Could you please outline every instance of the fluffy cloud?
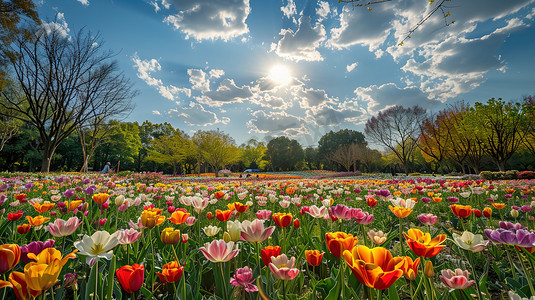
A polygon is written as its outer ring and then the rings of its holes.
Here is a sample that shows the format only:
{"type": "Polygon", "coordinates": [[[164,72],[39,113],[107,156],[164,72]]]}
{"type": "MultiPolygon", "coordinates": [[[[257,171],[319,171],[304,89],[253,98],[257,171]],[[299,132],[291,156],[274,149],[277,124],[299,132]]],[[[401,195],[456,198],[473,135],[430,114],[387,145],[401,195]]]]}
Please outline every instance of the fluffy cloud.
{"type": "Polygon", "coordinates": [[[326,32],[324,26],[318,23],[314,28],[311,24],[311,20],[309,16],[301,16],[299,19],[299,25],[298,29],[295,33],[290,29],[282,29],[280,33],[279,33],[282,37],[277,44],[273,43],[271,45],[271,51],[274,51],[281,57],[296,61],[306,60],[307,61],[321,61],[323,58],[317,49],[326,37],[326,32]]]}
{"type": "Polygon", "coordinates": [[[365,88],[361,87],[357,88],[354,92],[357,96],[357,100],[367,102],[367,110],[369,114],[375,114],[380,111],[395,105],[401,105],[405,107],[410,107],[418,105],[424,108],[431,108],[440,104],[440,101],[429,99],[421,90],[416,87],[409,87],[401,88],[393,83],[388,83],[380,86],[374,85],[365,88]]]}
{"type": "Polygon", "coordinates": [[[46,22],[42,20],[41,21],[41,28],[47,32],[47,34],[49,34],[54,30],[62,37],[66,38],[67,36],[70,40],[70,38],[69,34],[70,30],[67,23],[65,18],[64,13],[58,12],[56,15],[56,21],[46,22]]]}
{"type": "Polygon", "coordinates": [[[209,71],[210,77],[218,78],[222,77],[225,73],[224,70],[213,69],[209,71]]]}
{"type": "Polygon", "coordinates": [[[197,103],[191,102],[189,106],[190,107],[186,107],[178,109],[172,109],[168,112],[171,116],[175,116],[182,120],[187,124],[191,126],[207,126],[214,125],[219,123],[224,124],[228,124],[230,120],[227,116],[219,119],[215,113],[206,110],[202,105],[197,103]]]}
{"type": "Polygon", "coordinates": [[[318,6],[316,9],[316,13],[318,16],[318,22],[320,22],[326,18],[331,12],[331,9],[328,2],[324,1],[318,1],[318,6]]]}
{"type": "Polygon", "coordinates": [[[224,79],[215,91],[204,92],[202,96],[195,98],[200,102],[207,105],[212,106],[220,106],[226,103],[242,102],[252,97],[253,95],[250,87],[246,86],[238,87],[232,79],[224,79]]]}
{"type": "Polygon", "coordinates": [[[358,66],[358,62],[355,62],[349,65],[346,65],[346,69],[348,73],[353,71],[358,66]]]}
{"type": "Polygon", "coordinates": [[[319,109],[315,110],[308,110],[306,119],[310,121],[319,126],[339,126],[343,122],[350,122],[354,123],[359,121],[365,117],[363,110],[357,107],[353,107],[353,103],[346,103],[339,104],[339,108],[332,106],[324,106],[319,109]]]}
{"type": "Polygon", "coordinates": [[[299,117],[288,114],[285,112],[275,112],[255,111],[252,115],[253,118],[246,123],[250,130],[249,132],[260,133],[264,133],[284,135],[297,134],[306,134],[309,132],[305,127],[304,121],[299,117]]]}
{"type": "Polygon", "coordinates": [[[85,6],[89,6],[89,0],[76,0],[79,2],[83,5],[85,6]]]}
{"type": "Polygon", "coordinates": [[[189,76],[189,81],[192,85],[192,89],[202,91],[209,91],[210,89],[210,83],[206,73],[202,70],[200,69],[188,69],[187,72],[190,77],[189,76]]]}
{"type": "Polygon", "coordinates": [[[249,0],[220,0],[216,1],[210,0],[185,1],[181,0],[169,0],[168,2],[174,6],[179,12],[175,14],[167,16],[163,21],[186,34],[186,38],[192,38],[197,40],[216,39],[228,40],[234,38],[249,32],[246,20],[251,10],[249,0]]]}
{"type": "Polygon", "coordinates": [[[297,20],[296,20],[295,16],[297,13],[296,6],[294,0],[288,0],[287,4],[286,5],[281,7],[281,10],[286,18],[290,19],[295,23],[297,24],[297,20]]]}
{"type": "Polygon", "coordinates": [[[306,88],[302,86],[293,88],[293,94],[300,102],[301,108],[313,108],[320,107],[328,103],[332,103],[337,101],[337,98],[330,98],[327,94],[325,90],[320,89],[306,88]]]}
{"type": "Polygon", "coordinates": [[[134,67],[137,71],[137,77],[141,79],[150,86],[155,87],[162,96],[170,100],[174,100],[177,99],[179,94],[184,94],[188,97],[192,96],[191,95],[191,90],[186,88],[180,88],[173,85],[164,85],[162,80],[154,78],[151,74],[155,72],[161,71],[161,66],[157,59],[144,60],[140,59],[136,53],[132,58],[133,64],[134,62],[134,67]]]}

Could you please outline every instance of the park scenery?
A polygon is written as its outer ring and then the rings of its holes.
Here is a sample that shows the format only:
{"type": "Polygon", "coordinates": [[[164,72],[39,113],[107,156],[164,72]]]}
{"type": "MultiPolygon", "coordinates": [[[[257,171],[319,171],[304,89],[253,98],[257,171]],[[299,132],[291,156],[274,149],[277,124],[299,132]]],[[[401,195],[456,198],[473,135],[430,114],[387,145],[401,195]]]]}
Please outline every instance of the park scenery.
{"type": "Polygon", "coordinates": [[[212,299],[314,300],[318,299],[535,300],[535,59],[535,0],[313,0],[118,0],[0,0],[0,299],[84,300],[143,299],[212,299]]]}

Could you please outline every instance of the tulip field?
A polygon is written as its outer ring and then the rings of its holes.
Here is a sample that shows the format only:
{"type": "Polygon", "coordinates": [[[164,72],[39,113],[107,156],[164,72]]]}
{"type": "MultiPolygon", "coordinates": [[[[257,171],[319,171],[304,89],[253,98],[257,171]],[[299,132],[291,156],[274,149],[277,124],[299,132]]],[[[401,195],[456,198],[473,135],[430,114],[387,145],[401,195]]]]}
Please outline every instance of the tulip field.
{"type": "Polygon", "coordinates": [[[490,181],[486,180],[420,179],[348,179],[224,178],[176,180],[152,174],[121,177],[71,173],[67,174],[29,174],[0,178],[0,299],[383,299],[535,299],[535,180],[490,181]]]}

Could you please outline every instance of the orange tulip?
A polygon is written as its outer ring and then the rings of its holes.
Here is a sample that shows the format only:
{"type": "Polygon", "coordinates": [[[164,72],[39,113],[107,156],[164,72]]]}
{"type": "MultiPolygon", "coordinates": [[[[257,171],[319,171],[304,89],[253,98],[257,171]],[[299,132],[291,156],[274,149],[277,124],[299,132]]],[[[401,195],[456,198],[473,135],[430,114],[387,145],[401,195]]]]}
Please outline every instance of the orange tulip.
{"type": "Polygon", "coordinates": [[[82,200],[72,200],[74,201],[70,201],[68,207],[69,205],[69,210],[73,211],[84,201],[82,200]]]}
{"type": "Polygon", "coordinates": [[[446,240],[446,234],[440,234],[436,236],[436,237],[432,239],[429,233],[425,233],[418,229],[409,229],[407,233],[403,233],[406,239],[406,242],[411,250],[417,255],[421,257],[433,257],[437,255],[445,245],[441,244],[446,240]]]}
{"type": "Polygon", "coordinates": [[[409,216],[412,211],[412,208],[408,207],[403,207],[393,206],[389,205],[389,207],[392,212],[395,215],[400,218],[404,218],[408,216],[409,216]]]}
{"type": "Polygon", "coordinates": [[[322,259],[324,255],[324,253],[321,253],[317,250],[306,250],[305,253],[306,259],[308,263],[312,266],[317,266],[321,264],[322,259]]]}
{"type": "Polygon", "coordinates": [[[180,210],[175,210],[171,215],[169,219],[171,222],[177,225],[180,224],[185,223],[186,219],[190,216],[190,213],[187,213],[180,210]]]}
{"type": "Polygon", "coordinates": [[[503,203],[498,203],[492,202],[491,205],[495,208],[499,210],[501,210],[501,209],[505,208],[506,205],[503,203]]]}
{"type": "Polygon", "coordinates": [[[184,268],[183,266],[180,266],[179,262],[175,261],[173,261],[166,264],[162,267],[162,273],[156,273],[160,280],[164,283],[171,283],[176,282],[180,280],[183,274],[184,268]]]}
{"type": "Polygon", "coordinates": [[[232,210],[228,210],[222,211],[218,209],[216,211],[216,218],[220,221],[224,222],[229,220],[233,212],[232,210]]]}
{"type": "Polygon", "coordinates": [[[105,193],[97,193],[92,196],[92,198],[95,202],[96,203],[100,205],[107,201],[110,196],[109,194],[105,193]]]}
{"type": "Polygon", "coordinates": [[[391,285],[403,275],[402,266],[404,262],[404,258],[400,257],[393,257],[391,253],[383,247],[379,247],[371,249],[362,245],[353,248],[351,251],[347,250],[343,252],[343,256],[346,262],[352,270],[354,275],[359,282],[371,288],[382,290],[388,289],[391,285]]]}
{"type": "Polygon", "coordinates": [[[289,226],[292,222],[292,218],[293,218],[291,213],[275,213],[271,215],[275,223],[278,227],[283,228],[289,226]]]}
{"type": "Polygon", "coordinates": [[[281,247],[277,246],[268,246],[263,249],[261,249],[261,256],[262,260],[266,266],[270,266],[269,265],[271,262],[272,257],[276,257],[280,255],[281,249],[281,247]]]}
{"type": "Polygon", "coordinates": [[[413,261],[411,257],[407,256],[404,259],[403,263],[401,268],[402,268],[404,275],[405,278],[409,280],[415,280],[418,272],[418,268],[420,261],[420,257],[413,261]]]}
{"type": "Polygon", "coordinates": [[[287,187],[285,191],[287,195],[291,195],[295,193],[296,189],[294,187],[290,186],[291,187],[287,187]]]}
{"type": "Polygon", "coordinates": [[[442,198],[440,197],[432,197],[432,200],[437,203],[442,201],[442,198]]]}
{"type": "Polygon", "coordinates": [[[28,196],[25,194],[15,194],[14,197],[18,200],[20,201],[26,198],[28,196]]]}
{"type": "Polygon", "coordinates": [[[51,219],[48,217],[44,217],[40,215],[37,216],[32,218],[33,217],[28,216],[26,217],[28,221],[28,223],[32,226],[38,226],[42,225],[42,224],[51,219]]]}
{"type": "Polygon", "coordinates": [[[358,242],[358,238],[353,236],[352,234],[348,234],[343,232],[328,232],[325,236],[326,243],[329,250],[335,257],[340,258],[345,250],[350,250],[355,247],[358,242]]]}
{"type": "Polygon", "coordinates": [[[0,273],[4,273],[10,270],[17,265],[20,259],[21,254],[21,250],[19,246],[15,244],[5,244],[0,246],[0,273]]]}
{"type": "Polygon", "coordinates": [[[10,281],[4,281],[0,280],[0,289],[5,287],[9,287],[13,288],[16,297],[20,300],[25,300],[30,298],[28,288],[28,286],[26,282],[25,273],[15,271],[10,273],[8,280],[10,281]]]}
{"type": "Polygon", "coordinates": [[[454,204],[450,206],[450,207],[454,215],[460,218],[466,218],[470,216],[472,214],[473,210],[470,205],[463,206],[463,205],[454,204]]]}
{"type": "Polygon", "coordinates": [[[41,214],[45,212],[50,211],[55,205],[55,203],[45,202],[42,204],[35,202],[33,205],[34,209],[39,213],[41,214]]]}
{"type": "Polygon", "coordinates": [[[218,191],[214,193],[215,196],[218,200],[222,198],[225,194],[223,191],[218,191]]]}

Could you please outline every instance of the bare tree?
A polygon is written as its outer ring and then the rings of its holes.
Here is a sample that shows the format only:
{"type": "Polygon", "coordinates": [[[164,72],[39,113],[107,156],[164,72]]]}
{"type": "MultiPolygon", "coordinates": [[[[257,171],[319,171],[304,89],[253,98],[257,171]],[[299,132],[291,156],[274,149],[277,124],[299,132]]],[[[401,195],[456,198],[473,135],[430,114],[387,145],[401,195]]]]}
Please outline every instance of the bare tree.
{"type": "Polygon", "coordinates": [[[386,147],[392,151],[403,165],[405,173],[408,174],[408,166],[410,159],[412,153],[417,146],[417,141],[420,134],[420,125],[426,116],[426,110],[418,106],[410,108],[405,108],[397,105],[381,112],[377,115],[368,120],[365,126],[365,133],[373,141],[386,147]]]}
{"type": "Polygon", "coordinates": [[[14,88],[20,88],[24,98],[12,97],[8,86],[1,94],[2,99],[1,103],[7,112],[32,125],[39,131],[42,153],[41,171],[48,172],[52,156],[59,145],[79,127],[89,126],[90,120],[97,118],[122,117],[130,112],[132,108],[131,99],[138,93],[133,90],[130,82],[118,69],[117,63],[111,60],[115,53],[101,49],[103,44],[99,34],[94,35],[81,29],[75,36],[67,36],[56,28],[36,28],[32,34],[20,37],[12,44],[10,52],[4,52],[9,58],[15,84],[14,88]]]}
{"type": "Polygon", "coordinates": [[[350,171],[351,166],[353,166],[356,172],[356,161],[358,160],[357,156],[358,144],[351,144],[349,145],[343,145],[341,146],[329,156],[329,159],[343,166],[347,170],[345,171],[350,171]]]}
{"type": "Polygon", "coordinates": [[[372,165],[372,164],[380,160],[382,156],[381,152],[375,149],[371,149],[365,145],[361,144],[357,144],[356,152],[357,158],[358,161],[365,166],[367,171],[371,173],[372,165]]]}

